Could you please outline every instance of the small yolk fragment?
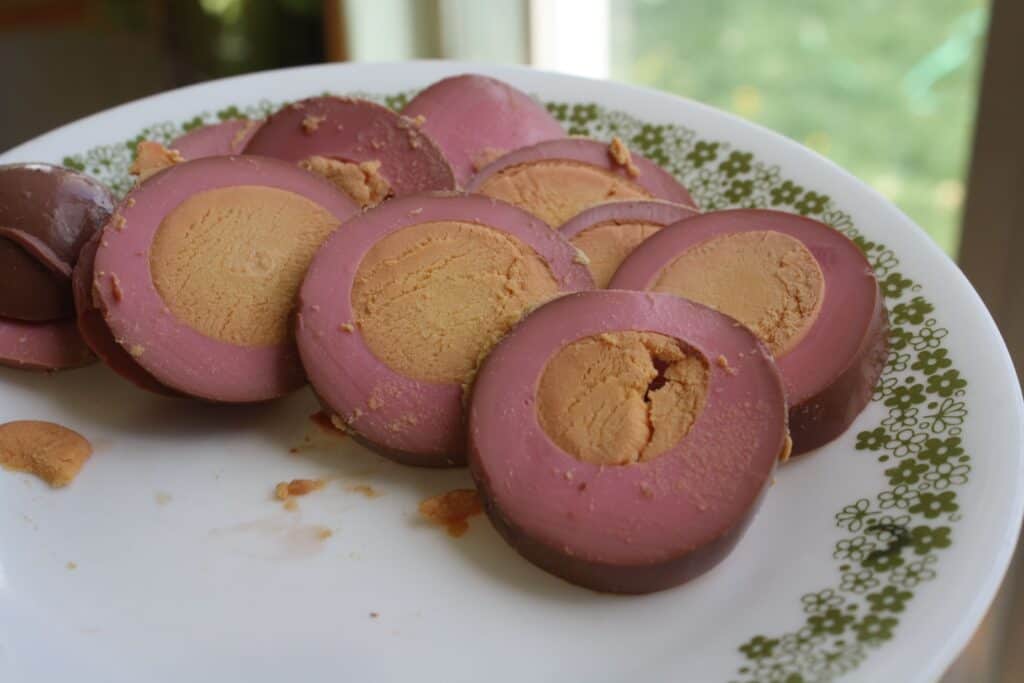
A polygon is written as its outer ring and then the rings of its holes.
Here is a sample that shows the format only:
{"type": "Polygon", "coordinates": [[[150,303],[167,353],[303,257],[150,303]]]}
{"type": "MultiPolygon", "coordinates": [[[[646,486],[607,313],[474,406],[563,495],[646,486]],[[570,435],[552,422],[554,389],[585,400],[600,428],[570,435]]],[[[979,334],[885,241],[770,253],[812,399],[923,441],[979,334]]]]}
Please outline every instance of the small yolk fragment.
{"type": "Polygon", "coordinates": [[[449,535],[453,537],[460,537],[469,529],[468,518],[482,512],[482,503],[477,491],[470,489],[457,489],[423,500],[419,506],[419,511],[422,517],[434,524],[445,527],[449,535]]]}
{"type": "Polygon", "coordinates": [[[366,161],[358,164],[320,156],[313,156],[299,162],[300,167],[310,172],[323,177],[355,201],[363,208],[375,206],[391,195],[391,186],[380,172],[381,161],[366,161]]]}
{"type": "Polygon", "coordinates": [[[309,114],[310,115],[305,116],[301,124],[304,132],[308,134],[314,132],[319,128],[320,124],[326,120],[326,117],[309,114]]]}
{"type": "Polygon", "coordinates": [[[360,494],[367,498],[372,499],[380,497],[382,493],[370,485],[366,484],[355,484],[346,487],[348,491],[360,494]]]}
{"type": "Polygon", "coordinates": [[[630,151],[620,138],[616,136],[612,140],[609,146],[608,151],[610,158],[617,164],[625,168],[630,177],[637,178],[640,173],[638,168],[633,161],[630,151]]]}
{"type": "Polygon", "coordinates": [[[318,427],[323,432],[332,436],[340,438],[345,438],[348,434],[343,430],[338,428],[334,423],[331,415],[326,412],[321,410],[314,413],[309,416],[310,421],[318,427]]]}
{"type": "Polygon", "coordinates": [[[131,174],[137,176],[139,182],[144,181],[161,170],[184,161],[182,155],[176,150],[166,148],[158,142],[143,139],[136,147],[136,157],[129,170],[131,174]]]}
{"type": "Polygon", "coordinates": [[[321,489],[325,486],[325,481],[318,479],[294,479],[289,482],[281,482],[276,485],[274,491],[274,495],[278,500],[285,501],[294,496],[302,496],[321,489]]]}

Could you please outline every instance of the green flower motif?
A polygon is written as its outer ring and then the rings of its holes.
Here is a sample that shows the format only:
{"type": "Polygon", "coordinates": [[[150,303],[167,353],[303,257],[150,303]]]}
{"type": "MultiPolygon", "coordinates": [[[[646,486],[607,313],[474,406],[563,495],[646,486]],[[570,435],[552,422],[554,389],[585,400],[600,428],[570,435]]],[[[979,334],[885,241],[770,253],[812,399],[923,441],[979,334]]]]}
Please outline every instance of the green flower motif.
{"type": "Polygon", "coordinates": [[[899,380],[897,377],[889,376],[885,376],[884,372],[882,377],[876,385],[873,391],[872,400],[877,401],[890,395],[895,388],[899,385],[899,380]]]}
{"type": "Polygon", "coordinates": [[[824,636],[823,634],[816,634],[811,627],[805,625],[794,632],[789,633],[780,638],[780,648],[782,652],[793,657],[812,651],[817,644],[821,641],[824,636]]]}
{"type": "Polygon", "coordinates": [[[879,585],[879,581],[875,576],[874,572],[869,569],[865,569],[855,572],[844,572],[841,576],[840,590],[852,592],[859,594],[875,588],[879,585]]]}
{"type": "MultiPolygon", "coordinates": [[[[891,449],[891,454],[896,458],[903,458],[908,455],[915,454],[920,451],[927,437],[925,434],[919,433],[910,428],[903,428],[896,434],[895,438],[888,444],[891,449]]],[[[916,421],[917,408],[913,408],[903,412],[900,424],[909,424],[913,425],[916,421]]]]}
{"type": "Polygon", "coordinates": [[[913,298],[910,302],[897,304],[892,310],[892,319],[895,324],[899,325],[909,323],[916,325],[920,324],[924,321],[927,314],[931,313],[934,309],[933,305],[920,296],[913,298]]]}
{"type": "Polygon", "coordinates": [[[931,428],[932,432],[937,433],[942,432],[962,424],[967,413],[965,405],[962,401],[955,401],[951,398],[945,398],[935,412],[925,416],[926,419],[931,420],[931,428]]]}
{"type": "Polygon", "coordinates": [[[774,649],[780,642],[776,639],[770,639],[760,635],[754,637],[747,643],[738,648],[748,659],[757,660],[772,656],[774,649]]]}
{"type": "Polygon", "coordinates": [[[548,103],[546,106],[547,111],[557,120],[564,123],[568,117],[568,105],[564,103],[548,103]]]}
{"type": "Polygon", "coordinates": [[[710,195],[718,191],[719,187],[717,175],[712,171],[708,169],[702,169],[690,182],[689,189],[694,195],[705,196],[710,195]]]}
{"type": "Polygon", "coordinates": [[[880,289],[885,297],[893,299],[899,298],[905,290],[913,285],[912,281],[902,277],[898,272],[892,272],[883,280],[879,282],[880,289]]]}
{"type": "Polygon", "coordinates": [[[924,476],[925,481],[929,483],[935,490],[943,490],[947,488],[951,485],[961,485],[967,482],[970,469],[969,465],[963,464],[943,463],[938,465],[924,476]]]}
{"type": "Polygon", "coordinates": [[[936,575],[932,567],[936,562],[936,555],[929,555],[919,561],[911,563],[894,571],[890,576],[891,580],[897,585],[906,589],[913,589],[922,582],[934,579],[936,575]]]}
{"type": "MultiPolygon", "coordinates": [[[[907,429],[912,430],[918,423],[918,409],[910,408],[903,410],[896,408],[890,408],[888,417],[882,421],[882,425],[888,429],[898,430],[898,434],[906,434],[907,429]]],[[[922,450],[920,446],[924,444],[924,438],[928,438],[926,434],[918,434],[923,438],[917,443],[913,443],[917,436],[899,443],[900,454],[895,457],[900,458],[911,452],[915,453],[922,450]]]]}
{"type": "Polygon", "coordinates": [[[191,119],[187,121],[182,124],[182,128],[184,132],[188,132],[198,128],[204,125],[204,119],[200,116],[196,116],[191,119]]]}
{"type": "Polygon", "coordinates": [[[884,277],[893,269],[898,265],[898,260],[890,249],[882,249],[872,258],[871,263],[873,269],[878,277],[884,277]]]}
{"type": "MultiPolygon", "coordinates": [[[[119,146],[111,145],[106,145],[98,148],[93,158],[95,163],[108,168],[113,166],[123,159],[122,150],[119,146]]],[[[138,142],[146,138],[145,133],[134,138],[125,145],[129,150],[135,150],[138,142]]]]}
{"type": "Polygon", "coordinates": [[[919,496],[918,492],[905,485],[900,485],[878,494],[879,507],[884,510],[893,508],[906,509],[910,506],[917,503],[919,496]]]}
{"type": "Polygon", "coordinates": [[[740,174],[749,172],[751,169],[751,162],[753,155],[745,152],[733,151],[726,160],[719,164],[719,170],[724,173],[727,177],[732,178],[740,174]]]}
{"type": "Polygon", "coordinates": [[[913,594],[911,591],[904,591],[894,586],[886,586],[880,592],[868,594],[866,598],[870,606],[872,612],[887,612],[899,613],[903,611],[907,602],[912,598],[913,594]]]}
{"type": "MultiPolygon", "coordinates": [[[[912,429],[917,425],[919,409],[915,407],[906,408],[893,407],[889,408],[888,416],[882,420],[881,424],[891,432],[896,431],[900,434],[906,434],[905,429],[912,429]]],[[[892,440],[890,440],[889,446],[892,446],[892,440]]],[[[889,393],[891,394],[895,387],[889,393]]],[[[920,449],[916,447],[915,451],[920,449]]]]}
{"type": "Polygon", "coordinates": [[[923,385],[917,383],[908,386],[906,385],[896,387],[884,403],[885,406],[904,410],[918,404],[924,403],[926,399],[923,385]]]}
{"type": "Polygon", "coordinates": [[[573,104],[569,117],[569,121],[575,126],[583,126],[599,118],[596,104],[573,104]]]}
{"type": "Polygon", "coordinates": [[[857,640],[861,642],[876,644],[892,638],[892,629],[897,625],[898,619],[891,617],[880,617],[874,614],[870,614],[865,616],[862,620],[853,626],[853,630],[857,633],[857,640]]]}
{"type": "Polygon", "coordinates": [[[673,149],[674,153],[678,155],[687,150],[692,146],[696,137],[696,133],[691,129],[679,126],[666,126],[664,132],[667,145],[673,149]]]}
{"type": "MultiPolygon", "coordinates": [[[[131,152],[133,162],[137,156],[138,146],[139,143],[147,139],[146,134],[140,134],[129,140],[124,144],[131,152]]],[[[109,157],[105,159],[97,159],[102,163],[109,165],[112,159],[109,157]]]]}
{"type": "Polygon", "coordinates": [[[901,461],[896,467],[887,469],[883,472],[889,479],[889,485],[894,486],[905,484],[915,484],[922,480],[922,476],[929,468],[927,464],[919,463],[912,460],[906,459],[901,461]]]}
{"type": "Polygon", "coordinates": [[[769,190],[777,185],[779,181],[779,169],[777,166],[767,167],[763,164],[757,162],[754,166],[754,178],[755,186],[760,190],[769,190]]]}
{"type": "Polygon", "coordinates": [[[889,571],[903,565],[904,561],[898,548],[872,552],[861,562],[861,566],[879,573],[889,571]]]}
{"type": "Polygon", "coordinates": [[[686,156],[686,160],[690,161],[695,168],[699,168],[705,164],[715,159],[717,156],[720,143],[717,142],[711,143],[703,141],[698,141],[694,146],[693,150],[686,156]]]}
{"type": "Polygon", "coordinates": [[[961,438],[957,437],[950,437],[945,439],[931,438],[927,439],[923,448],[917,457],[930,463],[935,466],[941,465],[951,460],[956,459],[963,455],[964,451],[960,446],[961,442],[961,438]]]}
{"type": "Polygon", "coordinates": [[[725,199],[732,204],[739,204],[745,198],[750,196],[753,192],[753,181],[749,180],[740,180],[734,179],[724,194],[725,199]]]}
{"type": "Polygon", "coordinates": [[[410,99],[410,93],[400,93],[395,95],[385,97],[383,101],[384,106],[395,111],[399,111],[407,105],[410,99]]]}
{"type": "Polygon", "coordinates": [[[887,374],[901,373],[907,370],[910,363],[910,353],[905,353],[891,352],[888,357],[883,373],[887,374]]]}
{"type": "Polygon", "coordinates": [[[656,125],[649,125],[645,124],[641,128],[640,132],[631,139],[632,144],[646,153],[652,148],[659,147],[664,143],[664,126],[656,125]]]}
{"type": "Polygon", "coordinates": [[[269,100],[263,99],[257,104],[246,109],[247,118],[254,119],[265,118],[278,109],[277,105],[269,100]]]}
{"type": "Polygon", "coordinates": [[[157,124],[145,130],[145,134],[148,139],[157,140],[166,143],[179,135],[183,132],[181,127],[172,123],[157,124]]]}
{"type": "Polygon", "coordinates": [[[219,120],[224,121],[231,119],[244,118],[243,114],[238,107],[233,105],[218,111],[217,110],[216,115],[219,120]]]}
{"type": "Polygon", "coordinates": [[[888,439],[887,431],[882,427],[877,427],[875,429],[858,433],[856,440],[855,449],[860,450],[864,450],[877,451],[884,447],[888,439]]]}
{"type": "Polygon", "coordinates": [[[831,608],[837,608],[844,603],[845,598],[837,593],[832,589],[825,589],[816,593],[810,593],[806,594],[801,597],[804,612],[810,614],[819,614],[831,608]]]}
{"type": "Polygon", "coordinates": [[[836,521],[838,526],[852,532],[858,532],[864,525],[865,520],[870,516],[870,502],[866,499],[859,499],[855,503],[845,506],[840,512],[836,514],[836,521]]]}
{"type": "Polygon", "coordinates": [[[853,226],[853,222],[849,213],[832,208],[824,212],[821,217],[822,221],[831,226],[851,239],[854,239],[860,236],[858,232],[853,226]]]}
{"type": "Polygon", "coordinates": [[[930,319],[925,322],[925,326],[918,330],[911,340],[911,345],[915,351],[922,351],[926,349],[935,349],[939,347],[941,340],[948,335],[948,329],[935,327],[935,319],[930,319]]]}
{"type": "Polygon", "coordinates": [[[931,393],[935,393],[943,397],[948,397],[967,386],[966,380],[961,379],[958,371],[954,369],[950,369],[940,375],[933,375],[928,378],[927,390],[931,393]]]}
{"type": "Polygon", "coordinates": [[[905,514],[900,516],[884,515],[880,516],[874,523],[866,529],[866,534],[874,537],[880,543],[890,546],[895,543],[901,547],[906,544],[909,537],[909,532],[907,527],[912,517],[905,514]]]}
{"type": "Polygon", "coordinates": [[[815,661],[812,665],[815,670],[824,674],[815,680],[830,680],[834,677],[855,669],[864,659],[866,655],[860,643],[855,643],[849,646],[844,646],[837,642],[835,650],[825,650],[819,660],[815,661]]]}
{"type": "Polygon", "coordinates": [[[926,375],[931,375],[938,371],[949,367],[953,363],[948,357],[948,351],[945,349],[930,350],[926,349],[919,353],[915,362],[910,366],[912,370],[916,370],[922,372],[926,375]]]}
{"type": "Polygon", "coordinates": [[[648,159],[671,172],[678,177],[681,175],[672,168],[668,168],[670,164],[670,160],[661,147],[645,150],[645,155],[648,159]]]}
{"type": "Polygon", "coordinates": [[[944,513],[951,513],[955,512],[959,509],[959,505],[955,502],[956,496],[955,492],[951,491],[946,491],[941,493],[921,492],[916,502],[907,509],[912,513],[920,514],[929,519],[933,519],[944,513]]]}
{"type": "Polygon", "coordinates": [[[797,665],[791,663],[784,665],[780,663],[777,664],[759,663],[752,672],[745,667],[740,669],[740,673],[745,674],[752,674],[755,678],[733,681],[729,683],[808,683],[799,672],[792,672],[792,667],[797,665]],[[774,677],[767,677],[766,670],[771,669],[774,677]],[[785,672],[780,670],[785,668],[785,672]]]}
{"type": "MultiPolygon", "coordinates": [[[[903,408],[890,406],[887,417],[882,420],[881,425],[891,432],[914,427],[918,422],[918,415],[919,409],[915,407],[903,408]]],[[[886,379],[884,390],[880,391],[878,397],[874,400],[881,400],[892,395],[900,385],[897,377],[890,377],[886,379]]],[[[891,447],[895,437],[891,437],[887,443],[887,447],[891,447]]]]}
{"type": "Polygon", "coordinates": [[[854,621],[854,617],[836,608],[830,608],[823,614],[810,615],[807,619],[807,623],[810,630],[813,635],[831,634],[836,635],[842,634],[848,625],[854,621]]]}
{"type": "Polygon", "coordinates": [[[636,120],[622,112],[605,112],[599,116],[598,123],[592,127],[592,134],[601,139],[609,139],[613,136],[619,136],[625,141],[637,135],[642,127],[636,120]]]}
{"type": "Polygon", "coordinates": [[[772,206],[787,205],[793,205],[805,189],[789,180],[786,180],[779,186],[771,190],[770,194],[772,199],[772,206]]]}
{"type": "Polygon", "coordinates": [[[890,350],[900,351],[906,348],[910,343],[914,335],[910,332],[901,327],[891,327],[889,333],[890,350]]]}
{"type": "MultiPolygon", "coordinates": [[[[918,408],[913,407],[905,410],[898,408],[890,408],[888,416],[882,420],[882,426],[890,430],[899,430],[905,428],[912,428],[916,426],[918,422],[918,408]]],[[[888,393],[892,394],[892,388],[888,393]]]]}
{"type": "Polygon", "coordinates": [[[73,170],[80,172],[84,172],[86,167],[80,156],[65,156],[62,161],[62,165],[67,168],[73,170]]]}
{"type": "Polygon", "coordinates": [[[790,661],[783,661],[768,659],[762,659],[757,662],[753,669],[753,674],[757,683],[783,683],[793,675],[800,675],[794,672],[794,663],[790,661]]]}
{"type": "Polygon", "coordinates": [[[860,248],[860,250],[866,255],[873,251],[878,245],[877,243],[867,240],[863,235],[859,235],[851,240],[860,248]]]}
{"type": "MultiPolygon", "coordinates": [[[[755,209],[765,208],[766,204],[766,198],[762,195],[756,193],[756,191],[736,204],[737,208],[757,208],[755,209]]],[[[745,181],[753,184],[754,181],[745,181]]]]}
{"type": "Polygon", "coordinates": [[[863,536],[857,536],[852,538],[842,539],[837,542],[833,555],[833,559],[861,561],[875,550],[875,545],[863,536]]]}
{"type": "Polygon", "coordinates": [[[812,215],[821,213],[825,208],[830,198],[828,195],[819,194],[809,190],[799,201],[794,204],[796,211],[802,215],[812,215]]]}
{"type": "Polygon", "coordinates": [[[950,533],[950,528],[945,526],[939,527],[930,527],[925,525],[921,525],[913,528],[910,533],[910,543],[913,548],[915,553],[919,555],[926,555],[932,550],[938,548],[945,548],[951,546],[950,533]]]}

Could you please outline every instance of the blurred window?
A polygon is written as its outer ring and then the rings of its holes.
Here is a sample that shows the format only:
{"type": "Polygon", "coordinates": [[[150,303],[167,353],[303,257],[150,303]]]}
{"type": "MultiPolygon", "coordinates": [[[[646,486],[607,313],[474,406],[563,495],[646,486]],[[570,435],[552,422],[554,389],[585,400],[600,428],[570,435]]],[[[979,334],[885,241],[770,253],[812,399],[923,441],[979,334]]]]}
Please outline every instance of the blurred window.
{"type": "Polygon", "coordinates": [[[611,75],[614,79],[651,85],[729,110],[782,133],[823,154],[877,189],[925,228],[944,250],[953,255],[959,246],[961,213],[989,5],[979,0],[868,0],[846,1],[784,0],[769,3],[744,0],[610,0],[611,75]]]}

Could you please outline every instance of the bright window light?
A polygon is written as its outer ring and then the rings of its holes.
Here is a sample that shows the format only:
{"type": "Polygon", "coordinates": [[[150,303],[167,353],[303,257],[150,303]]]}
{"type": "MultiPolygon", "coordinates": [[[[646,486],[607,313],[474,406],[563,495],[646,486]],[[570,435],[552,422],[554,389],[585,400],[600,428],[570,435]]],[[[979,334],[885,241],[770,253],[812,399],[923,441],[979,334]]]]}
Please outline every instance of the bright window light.
{"type": "Polygon", "coordinates": [[[587,77],[603,79],[608,78],[610,73],[610,0],[529,0],[531,33],[530,40],[531,63],[538,68],[587,77]]]}

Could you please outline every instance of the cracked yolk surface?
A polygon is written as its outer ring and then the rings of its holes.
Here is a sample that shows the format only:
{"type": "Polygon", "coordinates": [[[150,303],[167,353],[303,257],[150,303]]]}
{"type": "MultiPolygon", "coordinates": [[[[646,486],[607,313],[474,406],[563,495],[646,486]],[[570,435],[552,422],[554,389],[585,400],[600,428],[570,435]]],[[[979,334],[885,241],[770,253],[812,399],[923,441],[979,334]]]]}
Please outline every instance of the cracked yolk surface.
{"type": "Polygon", "coordinates": [[[776,357],[780,357],[797,345],[817,319],[825,293],[825,280],[818,261],[802,242],[788,235],[773,231],[753,231],[718,236],[690,248],[663,269],[651,289],[675,294],[712,307],[736,319],[752,330],[769,348],[776,357]]]}
{"type": "Polygon", "coordinates": [[[371,353],[395,371],[421,381],[466,383],[472,378],[480,361],[500,338],[518,321],[525,311],[557,295],[560,289],[546,262],[534,250],[507,233],[475,223],[450,221],[424,223],[403,228],[382,238],[367,252],[356,273],[351,299],[357,325],[371,353]]]}
{"type": "Polygon", "coordinates": [[[580,339],[564,347],[548,361],[538,386],[537,411],[541,427],[559,447],[582,461],[602,465],[627,465],[651,460],[672,448],[688,433],[705,406],[709,376],[707,363],[701,355],[687,348],[671,337],[651,332],[618,331],[580,339]]]}

